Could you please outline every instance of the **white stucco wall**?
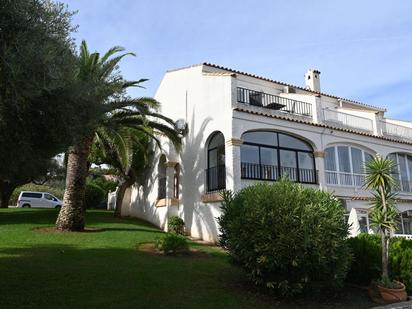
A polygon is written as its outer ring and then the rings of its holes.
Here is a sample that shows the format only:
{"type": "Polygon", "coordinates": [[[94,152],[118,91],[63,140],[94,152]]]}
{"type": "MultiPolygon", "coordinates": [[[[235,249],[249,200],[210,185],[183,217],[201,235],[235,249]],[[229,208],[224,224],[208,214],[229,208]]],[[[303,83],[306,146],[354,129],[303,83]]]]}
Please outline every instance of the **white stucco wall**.
{"type": "MultiPolygon", "coordinates": [[[[321,110],[326,107],[339,107],[339,100],[328,97],[321,97],[299,91],[295,94],[282,94],[284,86],[238,74],[234,76],[224,70],[200,65],[180,70],[171,71],[166,73],[154,97],[162,104],[161,113],[175,120],[183,119],[188,123],[189,129],[188,135],[184,138],[184,144],[180,153],[176,152],[167,140],[163,139],[163,148],[157,150],[147,182],[140,188],[132,187],[124,202],[125,214],[142,218],[166,230],[168,216],[178,215],[184,219],[187,231],[191,236],[214,242],[217,241],[219,228],[216,219],[220,214],[220,202],[203,202],[205,195],[205,170],[207,166],[207,142],[211,135],[218,131],[223,134],[226,142],[226,188],[236,191],[254,182],[240,179],[240,146],[231,140],[239,140],[244,132],[252,130],[276,130],[297,136],[309,142],[315,151],[322,153],[329,145],[344,144],[355,145],[372,153],[378,153],[384,156],[394,152],[412,153],[412,146],[396,142],[392,142],[364,135],[345,132],[338,130],[233,110],[236,106],[236,86],[282,96],[312,104],[315,114],[312,122],[321,122],[321,110]],[[179,162],[181,171],[179,178],[179,198],[176,204],[156,207],[158,191],[157,166],[161,154],[165,154],[168,162],[179,162]]],[[[325,182],[324,159],[318,155],[315,159],[319,177],[319,187],[332,192],[340,198],[348,199],[347,208],[368,208],[368,202],[352,199],[358,197],[367,197],[371,195],[360,188],[348,188],[329,186],[325,182]]],[[[357,109],[338,108],[343,111],[375,120],[376,111],[368,108],[362,110],[358,105],[357,109]]],[[[412,194],[400,193],[399,198],[412,199],[412,194]]],[[[412,209],[412,204],[402,203],[402,209],[412,209]]],[[[270,116],[274,111],[265,111],[270,116]]],[[[260,107],[249,107],[255,109],[261,111],[260,107]]]]}

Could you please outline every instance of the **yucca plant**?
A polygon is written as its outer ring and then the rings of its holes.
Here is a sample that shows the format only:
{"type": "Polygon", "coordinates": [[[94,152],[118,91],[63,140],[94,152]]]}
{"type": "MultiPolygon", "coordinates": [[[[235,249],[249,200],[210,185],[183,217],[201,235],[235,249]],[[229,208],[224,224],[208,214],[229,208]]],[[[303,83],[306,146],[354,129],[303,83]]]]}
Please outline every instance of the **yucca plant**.
{"type": "Polygon", "coordinates": [[[396,165],[392,160],[383,158],[377,154],[373,159],[368,161],[365,165],[365,171],[366,175],[364,187],[373,191],[373,205],[371,213],[371,225],[377,227],[381,235],[382,249],[382,282],[388,282],[389,278],[388,262],[389,252],[389,242],[391,231],[394,231],[397,227],[396,194],[392,191],[396,183],[394,176],[396,169],[396,165]]]}
{"type": "MultiPolygon", "coordinates": [[[[180,136],[179,131],[172,120],[158,113],[159,103],[154,99],[145,97],[139,98],[130,98],[125,95],[125,90],[130,87],[142,87],[141,85],[146,79],[131,81],[124,80],[118,70],[119,61],[132,53],[121,53],[125,50],[120,47],[113,47],[101,57],[99,53],[90,53],[84,40],[80,47],[80,52],[77,58],[76,79],[82,92],[82,98],[88,106],[92,106],[92,112],[84,114],[84,121],[87,129],[85,134],[76,141],[68,150],[66,182],[66,188],[63,201],[63,205],[56,222],[56,228],[60,230],[71,231],[83,230],[85,225],[84,218],[85,208],[83,204],[84,190],[89,167],[88,160],[94,140],[99,139],[108,139],[120,146],[120,153],[127,154],[125,149],[126,145],[121,132],[127,130],[141,133],[156,140],[156,135],[160,134],[168,138],[179,148],[180,142],[180,136]]],[[[125,162],[126,158],[121,158],[125,162]]]]}

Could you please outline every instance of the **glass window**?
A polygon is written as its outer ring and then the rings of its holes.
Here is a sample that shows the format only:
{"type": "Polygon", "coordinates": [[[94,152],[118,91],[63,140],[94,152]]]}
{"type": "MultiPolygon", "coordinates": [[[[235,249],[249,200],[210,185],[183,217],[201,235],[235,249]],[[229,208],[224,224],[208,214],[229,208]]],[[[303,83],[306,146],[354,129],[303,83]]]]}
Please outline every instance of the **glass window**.
{"type": "Polygon", "coordinates": [[[266,165],[277,166],[277,153],[276,149],[262,147],[260,148],[261,154],[261,164],[266,165]]]}
{"type": "Polygon", "coordinates": [[[296,158],[296,152],[294,151],[284,150],[280,150],[280,158],[281,174],[282,176],[286,176],[291,180],[293,181],[297,180],[296,169],[297,165],[296,158]]]}
{"type": "Polygon", "coordinates": [[[277,180],[280,175],[288,175],[290,180],[308,183],[316,183],[316,171],[314,162],[313,151],[309,144],[294,137],[275,132],[254,131],[256,132],[246,132],[241,136],[244,142],[241,146],[241,177],[247,179],[277,180]],[[279,145],[276,141],[279,137],[279,145]]]}
{"type": "Polygon", "coordinates": [[[335,147],[330,147],[325,150],[325,166],[326,170],[331,171],[336,171],[336,162],[335,151],[335,147]]]}
{"type": "Polygon", "coordinates": [[[53,196],[52,196],[49,194],[44,194],[44,198],[48,200],[54,200],[53,196]]]}
{"type": "Polygon", "coordinates": [[[273,146],[277,146],[277,133],[273,132],[260,132],[256,131],[258,132],[249,132],[245,133],[242,135],[242,139],[246,142],[254,143],[259,144],[273,146]]]}
{"type": "Polygon", "coordinates": [[[314,158],[312,153],[309,153],[299,152],[298,155],[299,170],[300,180],[302,182],[314,182],[315,180],[314,158]]]}
{"type": "Polygon", "coordinates": [[[220,190],[225,188],[226,181],[225,158],[225,146],[224,137],[222,133],[218,132],[213,135],[208,144],[207,161],[206,180],[207,178],[207,191],[211,191],[220,190]]]}
{"type": "Polygon", "coordinates": [[[208,149],[216,148],[216,147],[224,145],[224,137],[222,133],[216,133],[211,139],[208,146],[208,149]]]}
{"type": "Polygon", "coordinates": [[[363,173],[364,168],[363,167],[363,158],[362,151],[359,149],[351,147],[352,165],[353,169],[353,173],[355,173],[359,174],[363,173]]]}
{"type": "Polygon", "coordinates": [[[27,193],[23,193],[22,196],[22,197],[37,198],[41,198],[42,196],[42,194],[41,193],[37,193],[25,192],[27,193]]]}
{"type": "Polygon", "coordinates": [[[339,166],[339,171],[342,172],[350,173],[351,171],[349,153],[349,148],[346,146],[339,146],[337,147],[339,166]]]}
{"type": "Polygon", "coordinates": [[[241,162],[259,164],[259,148],[258,146],[246,145],[242,145],[241,150],[241,162]]]}
{"type": "Polygon", "coordinates": [[[311,151],[312,150],[311,148],[308,144],[303,141],[291,136],[279,133],[279,146],[287,148],[291,148],[295,149],[311,151]]]}

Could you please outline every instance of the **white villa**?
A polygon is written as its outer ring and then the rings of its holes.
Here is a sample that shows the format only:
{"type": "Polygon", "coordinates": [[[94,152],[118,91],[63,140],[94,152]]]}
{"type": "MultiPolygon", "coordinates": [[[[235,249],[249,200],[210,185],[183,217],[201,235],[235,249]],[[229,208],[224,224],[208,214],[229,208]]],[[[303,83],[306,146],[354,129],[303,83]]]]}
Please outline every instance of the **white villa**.
{"type": "Polygon", "coordinates": [[[213,242],[218,240],[219,229],[216,218],[220,215],[220,191],[224,189],[236,191],[258,181],[275,181],[284,174],[294,181],[333,192],[342,202],[352,226],[352,235],[362,232],[371,232],[368,215],[371,194],[362,188],[363,178],[362,163],[375,154],[393,158],[398,164],[398,207],[402,221],[396,233],[406,236],[412,234],[412,122],[385,118],[385,109],[320,92],[320,71],[308,70],[304,77],[305,87],[296,86],[208,63],[167,71],[154,97],[162,103],[162,113],[170,118],[187,122],[188,130],[181,153],[177,153],[168,141],[164,140],[162,149],[157,151],[150,177],[144,186],[130,188],[126,194],[123,203],[123,215],[142,218],[166,230],[168,217],[176,215],[184,219],[187,233],[191,236],[213,242]]]}

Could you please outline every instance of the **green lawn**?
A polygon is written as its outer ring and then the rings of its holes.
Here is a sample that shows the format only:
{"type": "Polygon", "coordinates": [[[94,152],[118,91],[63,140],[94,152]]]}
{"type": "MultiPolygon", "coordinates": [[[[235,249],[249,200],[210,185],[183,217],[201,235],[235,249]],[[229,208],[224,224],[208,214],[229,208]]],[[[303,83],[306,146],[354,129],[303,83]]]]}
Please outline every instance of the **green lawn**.
{"type": "Polygon", "coordinates": [[[346,289],[339,298],[332,301],[322,301],[320,305],[314,300],[303,299],[284,302],[280,302],[273,297],[259,293],[256,289],[250,287],[243,273],[229,263],[226,255],[220,250],[212,246],[191,245],[209,253],[209,257],[172,257],[154,256],[139,252],[135,248],[138,243],[154,241],[162,232],[146,223],[135,219],[114,219],[111,212],[101,211],[88,211],[87,216],[87,226],[102,229],[98,232],[72,233],[44,233],[35,228],[53,226],[58,210],[24,209],[0,209],[0,308],[170,308],[254,308],[258,307],[285,308],[301,307],[322,308],[369,308],[371,304],[362,290],[346,289]]]}

